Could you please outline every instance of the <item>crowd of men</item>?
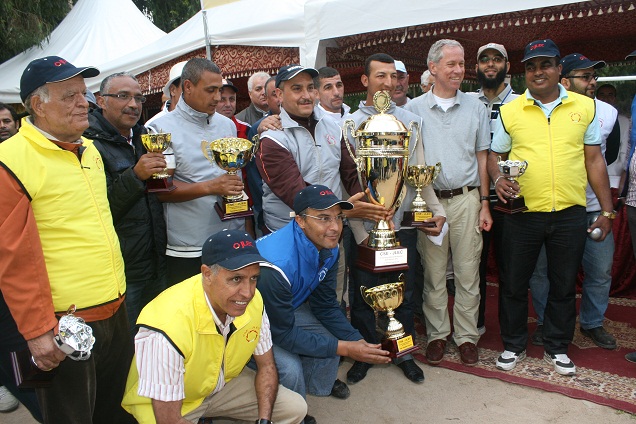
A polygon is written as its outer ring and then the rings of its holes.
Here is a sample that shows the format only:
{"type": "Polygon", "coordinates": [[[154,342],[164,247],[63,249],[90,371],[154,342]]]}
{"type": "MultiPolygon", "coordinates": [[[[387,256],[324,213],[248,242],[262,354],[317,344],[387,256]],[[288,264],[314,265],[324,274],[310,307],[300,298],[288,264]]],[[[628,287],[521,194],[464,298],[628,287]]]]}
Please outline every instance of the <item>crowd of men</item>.
{"type": "Polygon", "coordinates": [[[609,187],[617,188],[626,207],[632,235],[636,233],[636,163],[627,120],[612,105],[616,92],[610,84],[597,88],[595,70],[606,65],[576,52],[564,56],[549,38],[528,43],[523,58],[527,91],[515,94],[506,79],[510,66],[505,46],[490,42],[476,51],[479,92],[462,93],[466,53],[459,41],[443,39],[432,44],[421,79],[422,96],[409,98],[409,75],[404,63],[382,52],[367,57],[361,79],[367,93],[353,114],[344,102],[345,87],[337,69],[285,65],[273,76],[257,71],[246,83],[251,105],[236,114],[237,88],[211,60],[196,58],[174,65],[164,89],[166,101],[162,111],[143,125],[139,122],[145,97],[135,76],[124,72],[106,76],[90,105],[84,79],[100,75],[95,67],[77,67],[56,55],[32,61],[21,76],[20,94],[28,115],[20,121],[13,107],[0,103],[0,247],[0,384],[0,396],[17,406],[7,389],[25,405],[37,421],[48,423],[205,423],[209,418],[224,417],[259,423],[316,423],[307,410],[306,394],[347,399],[352,385],[363,380],[374,364],[395,363],[412,383],[423,383],[425,373],[410,354],[394,356],[379,343],[387,324],[365,301],[360,290],[398,279],[397,273],[373,273],[356,265],[358,245],[366,242],[371,223],[388,219],[407,254],[403,302],[394,313],[409,334],[415,333],[415,315],[421,316],[426,327],[426,361],[433,366],[443,361],[449,343],[455,343],[464,366],[479,364],[478,340],[485,333],[486,264],[493,243],[499,272],[502,352],[494,365],[507,372],[524,359],[528,341],[545,346],[544,359],[561,375],[574,375],[577,369],[567,354],[576,327],[576,275],[582,263],[585,272],[580,317],[581,333],[603,349],[616,349],[616,339],[602,326],[609,297],[614,241],[611,231],[616,212],[609,187]],[[407,162],[412,165],[441,164],[440,174],[421,194],[434,215],[423,228],[405,226],[402,219],[417,194],[408,184],[395,211],[370,200],[360,183],[354,157],[355,139],[341,130],[347,118],[357,127],[381,112],[374,105],[374,94],[385,90],[393,99],[385,112],[406,124],[417,123],[407,162]],[[239,175],[229,174],[207,159],[200,142],[228,137],[255,138],[261,139],[253,161],[239,175]],[[11,353],[28,349],[33,373],[56,375],[33,390],[19,388],[13,374],[11,353]],[[82,352],[73,332],[58,335],[58,321],[69,314],[87,324],[95,340],[89,355],[82,352]],[[247,196],[255,216],[225,219],[214,208],[221,196],[247,196]],[[171,133],[171,147],[163,153],[147,151],[141,138],[148,133],[171,133]],[[528,161],[527,171],[516,181],[504,177],[500,160],[528,161]],[[175,190],[148,191],[147,181],[166,168],[175,190]],[[515,201],[522,192],[527,212],[510,214],[492,206],[515,201]],[[532,295],[539,325],[531,337],[528,331],[528,288],[532,295]],[[345,382],[336,378],[343,356],[354,360],[345,382]],[[448,296],[454,296],[451,323],[448,296]],[[342,306],[350,305],[350,320],[342,306]]]}

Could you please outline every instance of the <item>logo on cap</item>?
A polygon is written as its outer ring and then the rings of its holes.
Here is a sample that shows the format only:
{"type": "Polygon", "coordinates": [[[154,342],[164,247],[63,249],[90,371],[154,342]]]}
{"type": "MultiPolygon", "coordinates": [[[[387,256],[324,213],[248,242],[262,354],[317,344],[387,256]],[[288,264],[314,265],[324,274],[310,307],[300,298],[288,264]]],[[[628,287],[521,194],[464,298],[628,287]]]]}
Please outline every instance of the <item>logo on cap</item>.
{"type": "Polygon", "coordinates": [[[322,196],[329,195],[333,195],[334,193],[330,190],[324,190],[319,193],[322,196]]]}
{"type": "Polygon", "coordinates": [[[530,50],[534,50],[541,47],[545,47],[545,44],[537,44],[533,45],[530,49],[530,50]]]}
{"type": "Polygon", "coordinates": [[[247,240],[241,240],[243,241],[236,242],[233,244],[233,248],[236,249],[240,249],[248,247],[253,247],[253,243],[251,241],[247,240]]]}

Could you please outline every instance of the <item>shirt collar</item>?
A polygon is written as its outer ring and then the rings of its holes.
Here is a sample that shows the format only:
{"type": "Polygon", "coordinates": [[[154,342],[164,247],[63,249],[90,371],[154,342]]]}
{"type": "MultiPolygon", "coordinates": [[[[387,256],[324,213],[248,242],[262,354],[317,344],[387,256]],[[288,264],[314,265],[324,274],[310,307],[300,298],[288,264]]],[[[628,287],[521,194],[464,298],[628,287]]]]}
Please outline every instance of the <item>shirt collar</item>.
{"type": "MultiPolygon", "coordinates": [[[[562,101],[563,100],[568,98],[568,93],[566,89],[559,83],[558,82],[559,93],[559,97],[562,101]]],[[[537,102],[543,104],[542,102],[536,99],[531,95],[530,91],[526,89],[526,99],[530,101],[537,102]]]]}

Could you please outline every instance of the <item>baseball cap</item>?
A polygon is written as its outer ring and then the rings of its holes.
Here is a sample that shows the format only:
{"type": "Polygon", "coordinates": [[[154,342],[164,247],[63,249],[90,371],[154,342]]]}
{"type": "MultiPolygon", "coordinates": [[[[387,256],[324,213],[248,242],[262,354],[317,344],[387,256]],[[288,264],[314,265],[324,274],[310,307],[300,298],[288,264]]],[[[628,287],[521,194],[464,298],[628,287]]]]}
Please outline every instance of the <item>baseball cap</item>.
{"type": "Polygon", "coordinates": [[[628,59],[635,58],[636,56],[636,50],[631,53],[627,55],[625,59],[628,60],[628,59]]]}
{"type": "Polygon", "coordinates": [[[207,265],[218,265],[228,270],[234,271],[256,263],[268,262],[261,256],[252,237],[243,231],[237,230],[229,230],[225,229],[208,237],[202,248],[202,264],[207,265]]]}
{"type": "Polygon", "coordinates": [[[238,88],[235,87],[231,80],[227,79],[223,78],[225,79],[222,79],[222,88],[229,87],[231,87],[234,91],[236,93],[238,92],[238,88]]]}
{"type": "Polygon", "coordinates": [[[575,54],[570,54],[562,58],[560,62],[562,66],[561,74],[566,75],[575,70],[590,68],[598,69],[603,68],[607,63],[603,61],[593,61],[583,55],[579,53],[573,53],[575,54]]]}
{"type": "Polygon", "coordinates": [[[488,44],[481,46],[478,50],[477,55],[477,59],[480,59],[479,58],[484,51],[488,49],[492,49],[497,51],[502,54],[504,58],[508,59],[507,51],[503,45],[495,43],[488,43],[488,44]]]}
{"type": "Polygon", "coordinates": [[[182,71],[187,61],[182,61],[172,66],[169,73],[169,80],[163,89],[163,92],[166,97],[170,97],[170,92],[169,88],[176,80],[181,78],[182,71]]]}
{"type": "Polygon", "coordinates": [[[298,214],[308,208],[319,210],[326,210],[338,204],[343,210],[349,210],[354,208],[352,203],[340,199],[327,187],[323,185],[311,185],[306,187],[296,194],[293,205],[295,214],[298,214]]]}
{"type": "Polygon", "coordinates": [[[521,62],[524,62],[532,58],[539,57],[560,57],[560,52],[558,48],[554,42],[550,39],[544,39],[540,40],[536,40],[531,42],[525,47],[524,56],[521,62]]]}
{"type": "Polygon", "coordinates": [[[293,78],[302,72],[307,72],[313,78],[318,77],[318,72],[315,68],[306,67],[296,64],[290,64],[280,68],[275,78],[275,86],[278,88],[281,82],[287,81],[293,78]]]}
{"type": "Polygon", "coordinates": [[[98,76],[100,72],[97,68],[91,66],[87,67],[76,67],[66,60],[58,56],[50,56],[42,58],[35,59],[28,64],[21,77],[20,84],[20,97],[24,103],[26,97],[38,88],[48,83],[53,83],[67,80],[81,74],[85,78],[89,78],[98,76]]]}
{"type": "Polygon", "coordinates": [[[407,71],[405,65],[402,61],[396,60],[394,60],[396,71],[400,72],[407,73],[407,71]]]}

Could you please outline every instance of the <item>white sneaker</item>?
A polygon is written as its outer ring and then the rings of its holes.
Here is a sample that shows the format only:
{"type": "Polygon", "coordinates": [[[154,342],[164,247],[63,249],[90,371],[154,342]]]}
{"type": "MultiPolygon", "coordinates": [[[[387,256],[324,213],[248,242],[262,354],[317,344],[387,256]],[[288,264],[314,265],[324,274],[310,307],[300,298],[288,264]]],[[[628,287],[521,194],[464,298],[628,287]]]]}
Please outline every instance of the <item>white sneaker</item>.
{"type": "Polygon", "coordinates": [[[497,359],[496,364],[496,368],[506,371],[512,370],[516,366],[517,362],[522,360],[526,358],[526,352],[525,350],[518,354],[507,350],[505,350],[497,359]]]}
{"type": "Polygon", "coordinates": [[[553,365],[556,372],[559,374],[566,376],[571,376],[576,374],[576,367],[567,355],[568,354],[557,354],[551,355],[545,352],[544,356],[544,360],[548,363],[553,365]]]}
{"type": "Polygon", "coordinates": [[[0,412],[10,412],[18,408],[19,404],[18,400],[11,394],[5,386],[0,386],[0,412]]]}
{"type": "Polygon", "coordinates": [[[486,333],[486,329],[485,325],[477,328],[479,336],[481,336],[485,334],[486,333]]]}

